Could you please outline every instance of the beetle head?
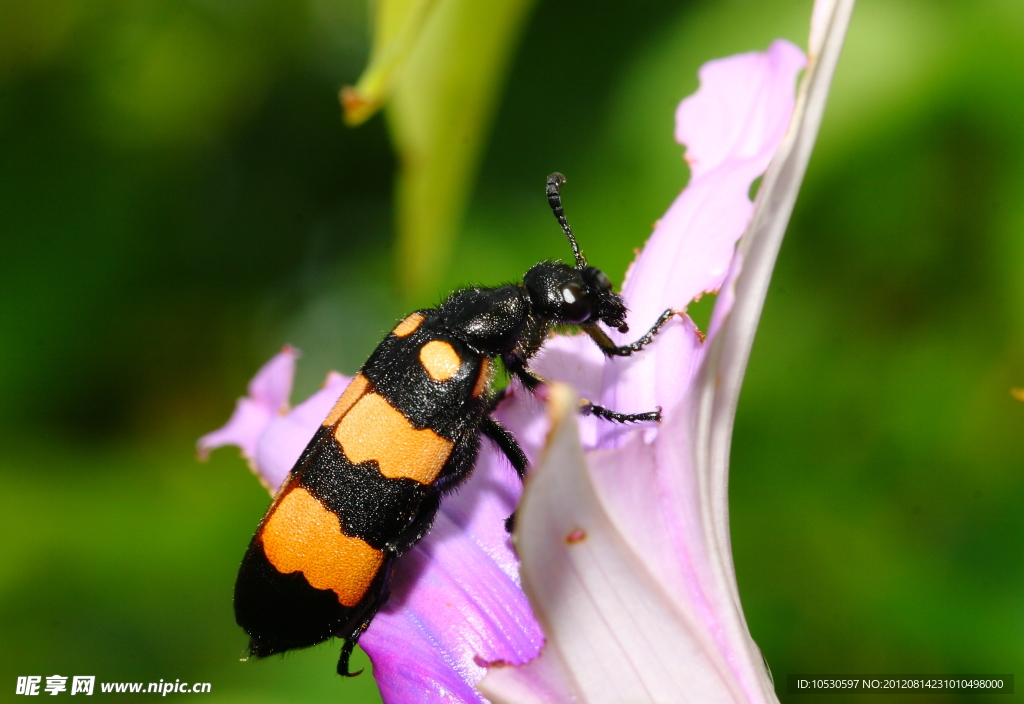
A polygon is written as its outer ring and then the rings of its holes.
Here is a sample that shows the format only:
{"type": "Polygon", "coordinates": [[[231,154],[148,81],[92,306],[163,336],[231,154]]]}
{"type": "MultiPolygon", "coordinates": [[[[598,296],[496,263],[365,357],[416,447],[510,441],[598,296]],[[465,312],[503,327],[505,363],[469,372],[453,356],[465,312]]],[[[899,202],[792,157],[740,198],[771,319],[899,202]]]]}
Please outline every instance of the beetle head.
{"type": "Polygon", "coordinates": [[[626,308],[621,298],[613,292],[611,282],[602,271],[593,266],[571,267],[563,263],[543,262],[531,268],[524,277],[524,284],[530,296],[533,310],[536,315],[556,323],[571,324],[591,324],[600,321],[613,328],[626,332],[625,320],[626,308]]]}

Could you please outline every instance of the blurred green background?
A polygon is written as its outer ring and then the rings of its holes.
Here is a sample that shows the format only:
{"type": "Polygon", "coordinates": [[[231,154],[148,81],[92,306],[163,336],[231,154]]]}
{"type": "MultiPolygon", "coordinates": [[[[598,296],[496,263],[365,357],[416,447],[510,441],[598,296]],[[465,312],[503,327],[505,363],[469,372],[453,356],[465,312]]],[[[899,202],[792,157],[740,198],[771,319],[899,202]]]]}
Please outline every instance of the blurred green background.
{"type": "MultiPolygon", "coordinates": [[[[696,88],[697,66],[711,58],[764,47],[779,35],[805,46],[810,2],[763,0],[621,2],[570,0],[537,4],[509,39],[508,71],[493,76],[494,122],[482,135],[479,173],[469,172],[468,209],[450,253],[440,246],[435,280],[410,290],[395,263],[395,155],[381,114],[354,130],[342,125],[337,90],[356,81],[369,56],[369,12],[362,0],[1,0],[0,5],[0,444],[0,690],[12,697],[17,675],[91,674],[103,681],[211,681],[207,702],[376,701],[372,677],[343,681],[333,673],[337,643],[257,663],[240,663],[246,640],[232,620],[231,593],[237,563],[269,499],[233,450],[219,450],[206,465],[195,461],[194,439],[224,422],[254,371],[286,342],[303,349],[294,399],[308,395],[331,368],[352,374],[394,318],[462,283],[513,280],[538,259],[569,255],[543,197],[543,178],[554,169],[567,173],[566,208],[589,258],[617,280],[687,176],[672,136],[674,106],[696,88]]],[[[1009,391],[1024,384],[1024,8],[1020,0],[862,0],[855,13],[820,137],[770,291],[736,423],[731,489],[732,534],[741,593],[750,627],[774,672],[783,702],[827,699],[785,694],[785,674],[803,672],[1024,673],[1024,406],[1009,391]]],[[[981,696],[935,694],[914,701],[982,701],[981,696]]],[[[876,694],[828,701],[886,701],[876,694]]]]}

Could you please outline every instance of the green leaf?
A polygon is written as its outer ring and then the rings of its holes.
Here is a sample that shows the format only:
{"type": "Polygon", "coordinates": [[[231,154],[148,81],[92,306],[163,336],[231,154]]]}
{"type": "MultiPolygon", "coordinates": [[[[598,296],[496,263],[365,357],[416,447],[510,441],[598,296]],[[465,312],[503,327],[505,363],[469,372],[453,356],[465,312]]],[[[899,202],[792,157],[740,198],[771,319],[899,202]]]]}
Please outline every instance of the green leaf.
{"type": "Polygon", "coordinates": [[[406,298],[413,300],[430,298],[449,257],[470,193],[480,156],[509,60],[533,0],[381,0],[377,10],[374,44],[370,65],[355,88],[346,88],[341,95],[349,124],[362,122],[387,100],[387,115],[393,141],[400,163],[396,187],[399,281],[406,298]]]}

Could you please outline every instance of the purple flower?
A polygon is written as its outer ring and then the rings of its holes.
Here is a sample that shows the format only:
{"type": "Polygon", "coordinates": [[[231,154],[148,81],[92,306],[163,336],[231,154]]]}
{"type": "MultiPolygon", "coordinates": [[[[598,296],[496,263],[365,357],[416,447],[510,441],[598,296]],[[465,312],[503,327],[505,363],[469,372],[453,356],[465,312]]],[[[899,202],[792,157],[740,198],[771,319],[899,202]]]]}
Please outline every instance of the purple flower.
{"type": "MultiPolygon", "coordinates": [[[[693,170],[690,184],[670,207],[632,268],[623,291],[634,335],[647,328],[666,307],[682,311],[696,295],[720,291],[706,340],[683,313],[670,321],[650,348],[631,359],[606,360],[588,338],[568,335],[550,340],[532,367],[551,381],[544,402],[515,384],[497,414],[515,434],[534,465],[521,501],[519,483],[504,457],[485,441],[472,478],[444,501],[431,533],[397,563],[392,596],[362,638],[385,702],[481,702],[476,685],[494,702],[773,701],[774,693],[739,606],[729,545],[726,494],[728,448],[736,399],[771,269],[813,141],[853,0],[816,4],[811,40],[812,60],[794,113],[793,86],[806,59],[794,45],[778,40],[767,50],[710,62],[700,70],[701,89],[678,107],[676,135],[693,170]],[[624,412],[664,408],[662,424],[627,428],[576,414],[576,395],[624,412]],[[502,522],[519,505],[515,540],[520,566],[502,522]],[[747,196],[751,182],[769,166],[755,207],[747,196]]],[[[286,410],[296,352],[287,347],[259,371],[225,427],[200,439],[201,451],[236,443],[272,491],[276,489],[348,381],[332,372],[322,389],[294,409],[286,410]]]]}

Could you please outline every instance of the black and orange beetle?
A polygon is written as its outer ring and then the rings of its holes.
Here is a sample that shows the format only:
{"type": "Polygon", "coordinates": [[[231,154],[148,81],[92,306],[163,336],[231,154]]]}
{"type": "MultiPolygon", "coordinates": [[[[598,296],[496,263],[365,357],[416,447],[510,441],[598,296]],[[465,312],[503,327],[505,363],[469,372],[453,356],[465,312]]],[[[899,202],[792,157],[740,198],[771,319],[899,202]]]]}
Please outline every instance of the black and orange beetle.
{"type": "MultiPolygon", "coordinates": [[[[522,283],[492,288],[471,287],[454,292],[436,308],[418,310],[401,321],[383,340],[345,390],[292,469],[257,530],[242,561],[234,592],[236,621],[250,635],[249,651],[256,658],[316,644],[333,637],[345,638],[338,665],[339,674],[349,676],[349,655],[381,605],[388,599],[394,560],[413,547],[430,529],[442,497],[468,477],[477,457],[481,433],[495,443],[522,478],[529,462],[511,433],[490,415],[502,396],[491,391],[495,359],[532,391],[543,381],[528,369],[528,362],[539,350],[553,326],[577,326],[587,333],[607,356],[629,356],[647,345],[673,313],[667,310],[638,342],[616,346],[597,323],[626,332],[626,308],[605,274],[586,263],[564,215],[560,199],[561,173],[548,176],[546,190],[549,203],[573,249],[576,267],[559,262],[539,262],[526,273],[522,283]]],[[[658,421],[661,411],[627,415],[589,404],[582,411],[616,422],[658,421]]]]}

